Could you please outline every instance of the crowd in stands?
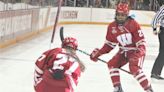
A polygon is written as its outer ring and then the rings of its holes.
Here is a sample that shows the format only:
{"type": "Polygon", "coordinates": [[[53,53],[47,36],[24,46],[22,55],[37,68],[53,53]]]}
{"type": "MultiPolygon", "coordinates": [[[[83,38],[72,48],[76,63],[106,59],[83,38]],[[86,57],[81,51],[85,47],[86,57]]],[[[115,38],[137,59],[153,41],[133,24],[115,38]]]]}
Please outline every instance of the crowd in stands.
{"type": "MultiPolygon", "coordinates": [[[[63,6],[76,7],[87,7],[102,8],[116,8],[114,7],[118,4],[117,3],[121,2],[125,2],[129,3],[131,9],[144,10],[156,10],[161,6],[164,1],[164,0],[63,0],[63,4],[62,4],[63,6]]],[[[5,3],[21,3],[19,2],[27,3],[33,5],[47,6],[51,5],[52,6],[57,6],[58,4],[58,0],[0,0],[1,1],[5,3]]]]}

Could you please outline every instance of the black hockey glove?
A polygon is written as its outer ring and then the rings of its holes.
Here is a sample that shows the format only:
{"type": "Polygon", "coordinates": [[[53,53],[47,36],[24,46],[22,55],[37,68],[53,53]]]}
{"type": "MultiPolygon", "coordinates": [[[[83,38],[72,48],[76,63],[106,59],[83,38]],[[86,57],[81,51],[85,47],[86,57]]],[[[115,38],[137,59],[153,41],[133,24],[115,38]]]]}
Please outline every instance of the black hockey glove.
{"type": "Polygon", "coordinates": [[[53,78],[57,80],[58,80],[64,79],[64,70],[56,69],[54,73],[53,74],[53,78]]]}

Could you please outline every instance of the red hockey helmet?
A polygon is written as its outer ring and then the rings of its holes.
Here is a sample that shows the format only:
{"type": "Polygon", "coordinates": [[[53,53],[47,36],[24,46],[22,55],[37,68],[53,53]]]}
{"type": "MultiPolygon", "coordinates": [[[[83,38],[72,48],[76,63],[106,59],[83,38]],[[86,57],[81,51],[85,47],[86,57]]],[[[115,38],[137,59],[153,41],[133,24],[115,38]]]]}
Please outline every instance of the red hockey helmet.
{"type": "Polygon", "coordinates": [[[127,14],[128,16],[129,12],[129,7],[127,3],[119,3],[116,8],[116,13],[118,13],[127,14]]]}
{"type": "Polygon", "coordinates": [[[69,37],[67,37],[63,40],[62,47],[70,47],[74,49],[75,51],[77,49],[78,45],[77,40],[75,38],[69,37]]]}

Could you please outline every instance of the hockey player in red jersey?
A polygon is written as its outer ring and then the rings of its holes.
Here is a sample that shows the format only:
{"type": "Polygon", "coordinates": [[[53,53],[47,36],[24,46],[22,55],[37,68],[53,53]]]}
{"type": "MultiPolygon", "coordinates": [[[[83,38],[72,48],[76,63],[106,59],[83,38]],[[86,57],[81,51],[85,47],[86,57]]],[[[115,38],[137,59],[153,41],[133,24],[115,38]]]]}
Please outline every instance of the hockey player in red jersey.
{"type": "Polygon", "coordinates": [[[36,92],[74,92],[78,83],[78,80],[81,74],[81,71],[84,71],[85,67],[76,54],[76,50],[78,46],[76,38],[68,37],[66,38],[65,38],[62,44],[62,48],[55,48],[47,51],[42,54],[41,57],[38,58],[35,64],[36,64],[34,76],[34,87],[36,92]]]}
{"type": "Polygon", "coordinates": [[[110,73],[111,79],[114,87],[114,91],[112,92],[124,92],[121,86],[119,70],[119,68],[123,66],[128,63],[129,63],[129,69],[131,73],[134,77],[139,83],[143,89],[147,92],[153,92],[150,82],[148,80],[142,70],[142,66],[144,61],[145,53],[146,52],[145,43],[144,34],[143,34],[139,24],[132,18],[129,15],[128,17],[129,11],[129,9],[128,4],[123,3],[119,3],[116,8],[115,21],[114,21],[110,24],[108,26],[106,37],[106,41],[101,49],[95,48],[97,49],[94,49],[90,56],[91,60],[95,61],[95,62],[99,59],[97,58],[103,54],[109,53],[110,51],[118,45],[119,46],[119,50],[113,58],[108,62],[108,66],[110,73]]]}

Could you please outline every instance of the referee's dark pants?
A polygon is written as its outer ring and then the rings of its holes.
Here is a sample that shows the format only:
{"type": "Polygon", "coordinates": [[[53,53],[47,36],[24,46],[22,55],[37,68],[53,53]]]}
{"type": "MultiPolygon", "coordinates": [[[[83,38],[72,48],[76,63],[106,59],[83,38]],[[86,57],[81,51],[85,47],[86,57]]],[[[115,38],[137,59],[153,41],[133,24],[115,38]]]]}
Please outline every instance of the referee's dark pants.
{"type": "Polygon", "coordinates": [[[159,53],[157,57],[153,66],[151,74],[160,75],[161,75],[162,70],[164,65],[164,27],[160,27],[160,32],[158,36],[159,40],[159,53]]]}

